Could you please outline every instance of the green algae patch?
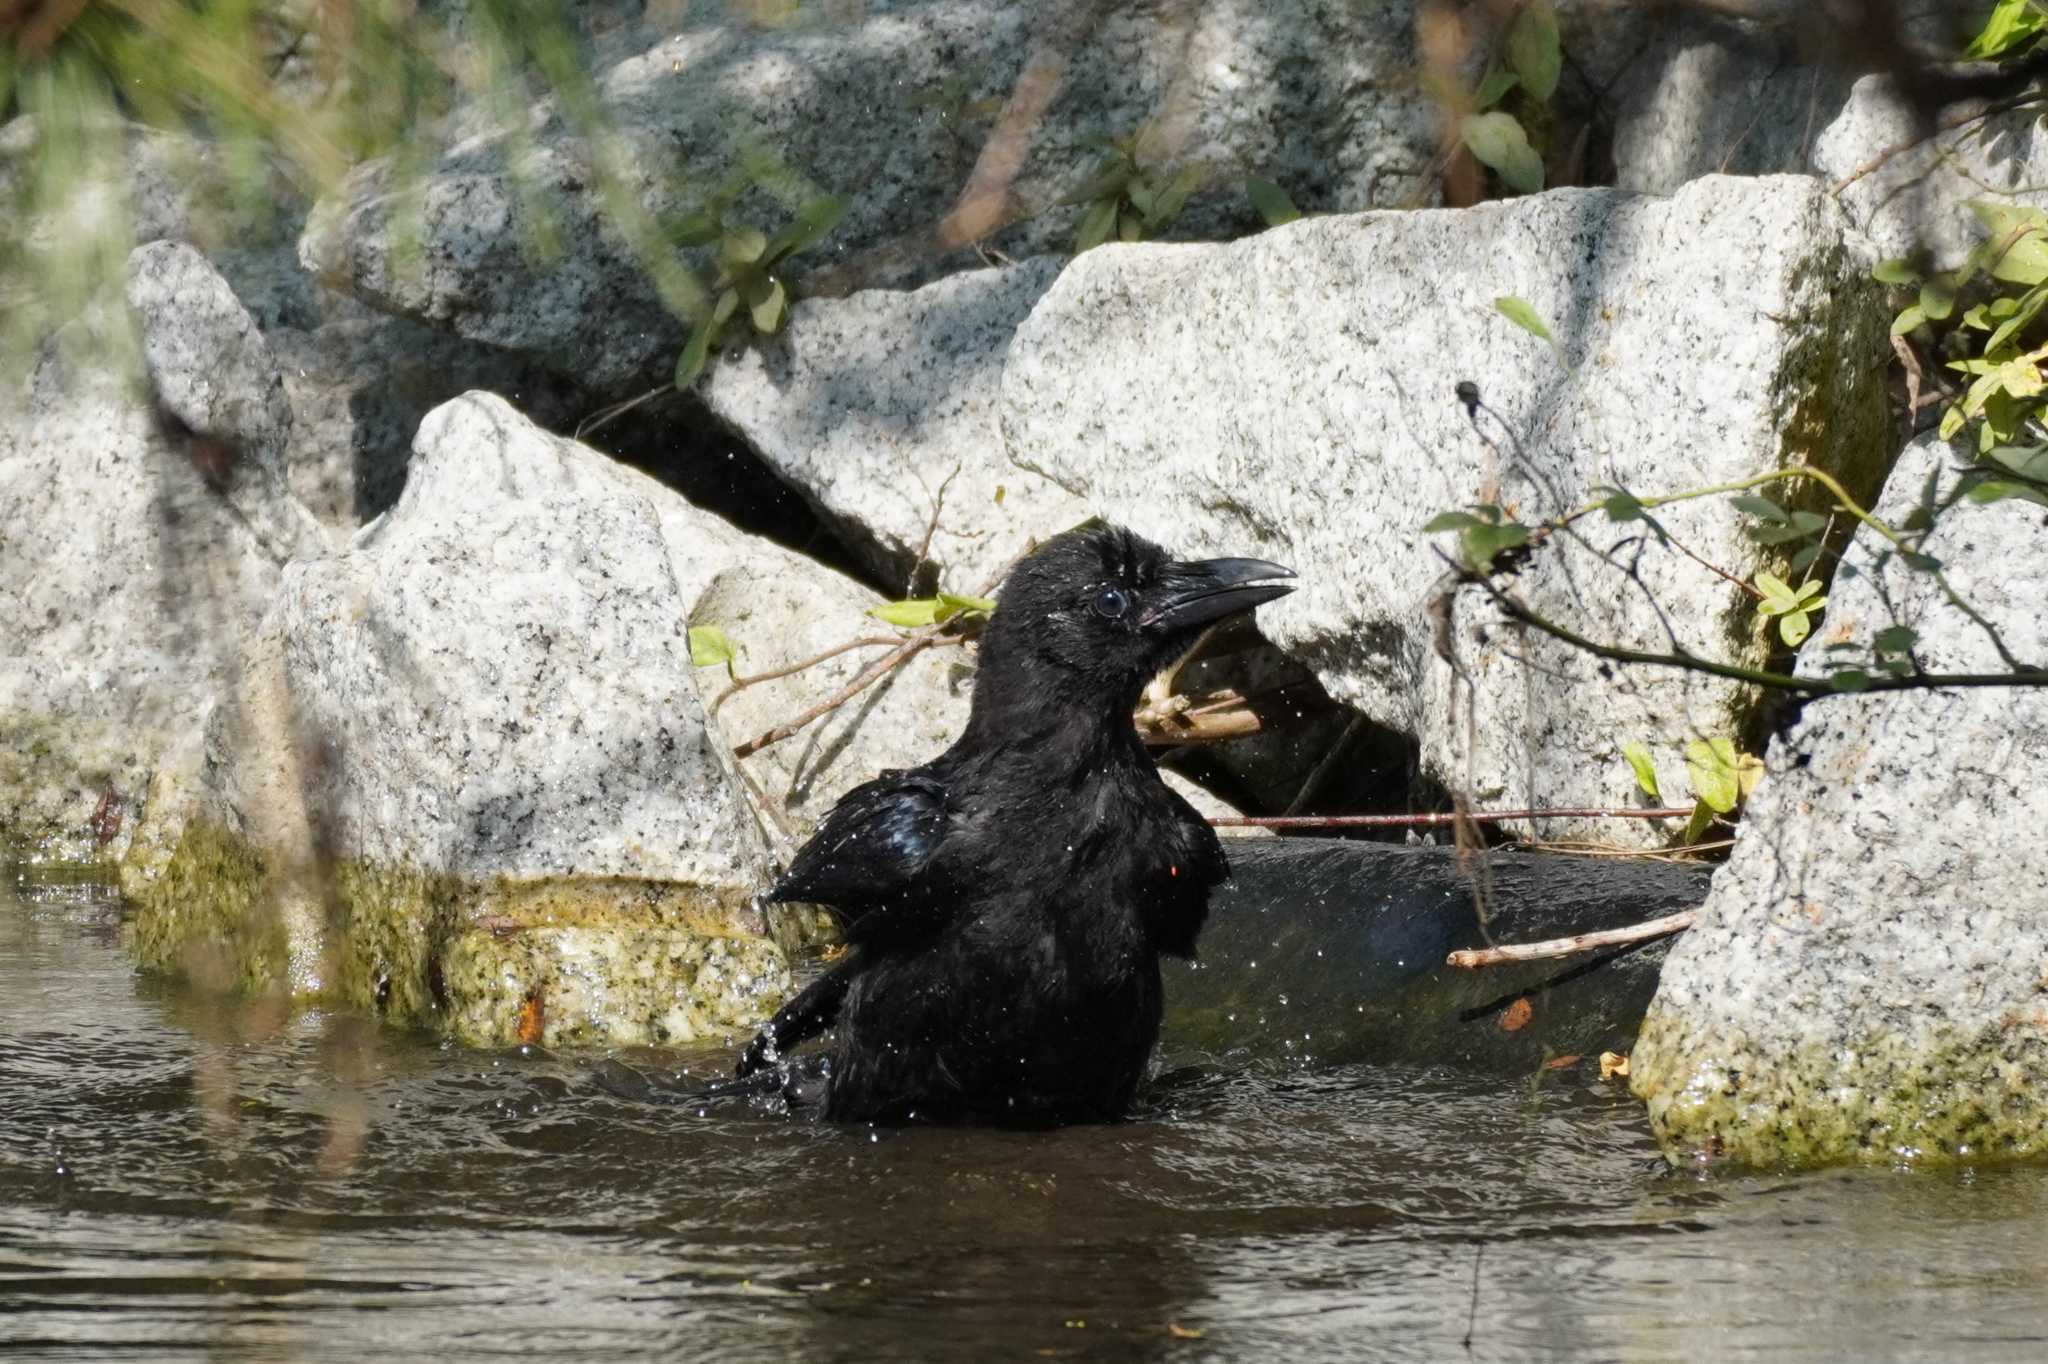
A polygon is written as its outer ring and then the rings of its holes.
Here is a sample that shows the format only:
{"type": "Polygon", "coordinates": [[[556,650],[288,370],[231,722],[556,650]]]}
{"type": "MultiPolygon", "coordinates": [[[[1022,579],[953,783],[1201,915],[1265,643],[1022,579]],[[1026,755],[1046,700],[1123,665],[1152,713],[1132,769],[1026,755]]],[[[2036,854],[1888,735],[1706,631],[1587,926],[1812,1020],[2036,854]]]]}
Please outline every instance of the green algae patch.
{"type": "Polygon", "coordinates": [[[190,979],[203,987],[255,994],[275,994],[287,990],[292,949],[287,939],[287,918],[271,910],[266,863],[244,840],[214,824],[196,821],[188,826],[157,873],[136,898],[125,930],[129,948],[140,967],[190,979]]]}
{"type": "Polygon", "coordinates": [[[475,1046],[521,1040],[556,1047],[669,1044],[729,1039],[755,1026],[786,997],[792,984],[786,957],[772,941],[756,935],[716,935],[659,926],[620,924],[544,926],[520,930],[472,928],[453,937],[441,958],[439,979],[445,992],[447,1029],[459,1040],[475,1046]]]}
{"type": "Polygon", "coordinates": [[[1632,1091],[1645,1102],[1652,1127],[1668,1158],[1677,1163],[1702,1155],[1766,1169],[1862,1163],[1952,1165],[2048,1158],[2048,1011],[2009,1016],[1981,1035],[1869,1036],[1861,1046],[1763,1046],[1735,1031],[1695,1027],[1673,1011],[1651,1010],[1631,1057],[1632,1091]]]}
{"type": "Polygon", "coordinates": [[[659,1044],[726,1038],[757,1025],[792,988],[787,957],[777,942],[755,930],[759,916],[742,898],[675,883],[625,878],[500,878],[472,881],[413,868],[342,860],[317,870],[278,866],[232,830],[194,820],[135,899],[127,937],[138,964],[206,986],[372,1013],[395,1023],[431,1028],[478,1046],[541,1042],[551,1046],[659,1044]]]}

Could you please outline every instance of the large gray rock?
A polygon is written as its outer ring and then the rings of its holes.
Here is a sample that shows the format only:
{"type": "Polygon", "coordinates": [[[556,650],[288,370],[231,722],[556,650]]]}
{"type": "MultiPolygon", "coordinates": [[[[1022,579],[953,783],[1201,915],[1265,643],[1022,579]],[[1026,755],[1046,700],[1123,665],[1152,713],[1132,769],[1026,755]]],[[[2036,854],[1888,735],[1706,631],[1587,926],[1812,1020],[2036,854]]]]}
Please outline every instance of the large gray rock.
{"type": "MultiPolygon", "coordinates": [[[[1409,9],[1318,0],[1277,13],[1254,3],[1017,6],[994,0],[899,0],[862,6],[848,23],[755,28],[735,19],[688,20],[672,35],[646,30],[643,50],[600,73],[599,90],[615,130],[601,141],[619,187],[656,224],[673,219],[755,148],[771,148],[799,175],[850,202],[826,248],[798,268],[831,259],[841,287],[915,285],[971,261],[969,240],[983,236],[1016,258],[1068,247],[1081,209],[1056,202],[1093,172],[1096,136],[1128,136],[1148,124],[1161,161],[1203,168],[1211,187],[1188,206],[1175,232],[1206,236],[1242,231],[1257,223],[1241,189],[1248,169],[1279,179],[1308,208],[1403,205],[1427,197],[1435,114],[1417,86],[1409,9]],[[926,100],[965,75],[965,99],[1008,98],[1013,108],[987,122],[952,117],[926,100]],[[1016,129],[1012,154],[975,165],[994,125],[1016,129]],[[971,227],[940,228],[964,192],[986,209],[971,227]]],[[[301,247],[308,266],[383,309],[531,356],[600,387],[621,387],[667,367],[683,338],[673,287],[653,285],[608,212],[598,153],[548,102],[512,140],[472,109],[455,120],[461,135],[416,186],[389,159],[367,166],[315,214],[301,247]],[[537,205],[548,205],[559,255],[534,261],[537,205]]],[[[785,212],[767,192],[751,193],[735,211],[775,227],[785,212]]],[[[657,226],[647,248],[665,261],[668,247],[657,226]]]]}
{"type": "Polygon", "coordinates": [[[0,409],[0,635],[10,645],[0,659],[0,818],[36,857],[63,860],[120,859],[134,854],[138,814],[156,791],[188,780],[197,761],[203,710],[237,663],[290,555],[324,550],[317,526],[286,490],[277,461],[290,424],[276,373],[251,322],[217,275],[187,248],[156,246],[134,252],[127,280],[133,318],[100,306],[51,338],[29,383],[0,409]]]}
{"type": "MultiPolygon", "coordinates": [[[[1831,697],[1812,702],[1767,753],[1768,774],[1751,802],[1729,862],[1717,873],[1699,924],[1674,948],[1633,1056],[1633,1083],[1673,1158],[1705,1150],[1757,1165],[1914,1160],[1967,1162],[2048,1153],[2048,842],[2048,691],[1963,690],[1831,697]]],[[[1893,623],[1918,631],[1917,660],[1928,672],[2005,672],[1987,632],[1865,530],[1860,532],[1835,579],[1827,623],[1801,660],[1802,673],[1867,661],[1871,636],[1893,623]]],[[[1947,579],[2023,663],[2048,667],[2048,532],[2039,506],[2013,501],[1950,507],[1919,548],[1943,562],[1947,579]]],[[[1929,439],[1910,448],[1893,473],[1878,514],[1903,526],[1932,480],[1938,505],[1965,456],[1929,439]]]]}
{"type": "Polygon", "coordinates": [[[710,410],[737,430],[779,476],[802,492],[871,569],[886,582],[907,583],[943,493],[927,555],[944,587],[958,593],[977,593],[1036,537],[1043,538],[1087,518],[1086,505],[1043,477],[1005,461],[995,414],[1003,364],[1011,335],[1056,276],[1063,261],[1040,257],[1016,267],[965,272],[910,292],[864,291],[843,299],[813,299],[797,304],[784,337],[716,365],[703,388],[710,410]]]}
{"type": "MultiPolygon", "coordinates": [[[[1267,637],[1312,666],[1332,696],[1419,740],[1424,770],[1485,804],[1626,806],[1638,798],[1619,745],[1636,739],[1656,751],[1669,791],[1686,789],[1679,753],[1691,737],[1744,734],[1756,697],[1737,684],[1674,671],[1626,673],[1497,621],[1491,604],[1468,588],[1451,639],[1477,694],[1476,723],[1463,722],[1428,610],[1444,570],[1421,528],[1437,511],[1497,500],[1530,521],[1569,510],[1602,483],[1648,495],[1734,480],[1792,463],[1820,465],[1868,495],[1887,461],[1883,306],[1844,247],[1841,213],[1809,180],[1710,178],[1665,199],[1572,189],[1470,210],[1317,218],[1224,246],[1106,247],[1071,264],[1013,339],[1004,376],[1003,429],[1011,458],[1184,553],[1259,554],[1300,570],[1300,590],[1260,613],[1267,637]],[[1570,369],[1494,309],[1503,294],[1527,300],[1557,336],[1570,369]],[[1475,380],[1488,407],[1482,441],[1452,390],[1475,380]]],[[[1570,540],[1547,549],[1513,586],[1539,612],[1603,641],[1663,651],[1675,639],[1701,654],[1760,663],[1768,652],[1761,623],[1737,589],[1679,553],[1650,546],[1628,560],[1639,581],[1570,540]]],[[[1697,499],[1659,512],[1671,535],[1738,577],[1772,565],[1724,499],[1697,499]]],[[[1543,831],[1659,842],[1670,830],[1547,823],[1543,831]]],[[[1641,528],[1586,524],[1589,543],[1605,548],[1641,528]]]]}
{"type": "Polygon", "coordinates": [[[158,886],[142,895],[134,936],[145,963],[192,971],[195,958],[222,979],[441,1025],[470,1042],[658,1043],[722,1034],[754,1022],[788,986],[787,966],[750,903],[766,873],[765,846],[707,728],[691,682],[685,623],[693,600],[719,571],[784,572],[792,556],[736,531],[637,473],[530,424],[499,397],[476,393],[437,408],[421,425],[407,488],[391,511],[357,533],[343,555],[291,564],[234,688],[209,727],[204,785],[158,886]]]}

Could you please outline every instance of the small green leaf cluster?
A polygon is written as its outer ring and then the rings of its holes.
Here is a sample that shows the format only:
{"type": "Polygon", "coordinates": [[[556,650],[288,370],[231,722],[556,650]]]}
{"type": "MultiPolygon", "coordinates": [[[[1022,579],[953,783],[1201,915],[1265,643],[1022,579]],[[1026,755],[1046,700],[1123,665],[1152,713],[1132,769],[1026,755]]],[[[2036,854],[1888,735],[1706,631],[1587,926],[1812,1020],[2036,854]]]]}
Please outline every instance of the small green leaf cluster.
{"type": "Polygon", "coordinates": [[[1511,518],[1498,504],[1477,504],[1468,511],[1446,511],[1431,519],[1422,529],[1425,534],[1456,532],[1459,537],[1460,556],[1467,569],[1480,575],[1495,571],[1496,558],[1529,544],[1530,527],[1511,518]]]}
{"type": "Polygon", "coordinates": [[[2048,211],[1983,200],[1971,205],[1988,236],[1955,270],[1925,275],[1905,261],[1885,261],[1872,272],[1879,281],[1916,293],[1891,324],[1894,335],[1941,331],[1950,359],[1947,367],[1969,377],[1965,390],[1944,412],[1939,434],[1950,440],[1973,428],[1982,467],[1964,482],[1966,495],[1980,503],[2016,496],[2048,507],[2048,425],[2042,421],[2048,402],[2048,277],[2048,211]]]}
{"type": "Polygon", "coordinates": [[[2037,0],[1997,0],[1983,26],[1964,52],[1965,58],[1982,60],[2019,55],[2034,45],[2048,21],[2048,10],[2037,0]]]}
{"type": "Polygon", "coordinates": [[[673,385],[680,390],[689,387],[704,370],[713,351],[720,348],[736,319],[755,336],[776,335],[787,320],[791,289],[785,277],[785,262],[826,236],[845,213],[847,202],[836,195],[814,194],[798,204],[790,221],[772,237],[749,223],[732,221],[728,216],[735,200],[751,185],[751,177],[741,176],[728,180],[706,205],[679,221],[672,235],[684,247],[714,247],[715,271],[711,284],[711,302],[698,320],[676,362],[673,385]]]}
{"type": "Polygon", "coordinates": [[[1544,188],[1545,170],[1542,156],[1533,145],[1523,124],[1514,114],[1496,107],[1515,90],[1537,105],[1547,104],[1556,89],[1563,65],[1557,16],[1548,0],[1528,0],[1510,22],[1497,57],[1468,101],[1471,110],[1459,122],[1459,139],[1476,159],[1493,171],[1515,193],[1534,193],[1544,188]]]}
{"type": "Polygon", "coordinates": [[[1112,239],[1128,242],[1147,240],[1170,225],[1179,216],[1191,195],[1201,188],[1204,177],[1199,167],[1189,166],[1176,170],[1140,165],[1141,147],[1144,131],[1125,138],[1096,137],[1085,143],[1102,151],[1096,167],[1082,184],[1059,201],[1064,205],[1084,205],[1073,249],[1077,255],[1112,239]]]}
{"type": "Polygon", "coordinates": [[[868,609],[867,614],[892,625],[908,629],[925,627],[956,619],[985,618],[995,610],[996,604],[992,599],[955,594],[941,591],[931,598],[909,599],[881,603],[868,609]]]}
{"type": "Polygon", "coordinates": [[[720,626],[715,625],[691,626],[687,632],[691,662],[694,667],[726,666],[729,677],[738,680],[734,671],[737,654],[736,646],[720,626]]]}
{"type": "MultiPolygon", "coordinates": [[[[1764,771],[1760,758],[1739,752],[1732,738],[1717,737],[1692,741],[1684,749],[1684,761],[1695,804],[1682,840],[1687,844],[1699,843],[1716,815],[1730,815],[1751,794],[1764,771]]],[[[1640,788],[1652,799],[1663,800],[1655,765],[1649,749],[1638,741],[1624,742],[1621,750],[1640,788]]]]}

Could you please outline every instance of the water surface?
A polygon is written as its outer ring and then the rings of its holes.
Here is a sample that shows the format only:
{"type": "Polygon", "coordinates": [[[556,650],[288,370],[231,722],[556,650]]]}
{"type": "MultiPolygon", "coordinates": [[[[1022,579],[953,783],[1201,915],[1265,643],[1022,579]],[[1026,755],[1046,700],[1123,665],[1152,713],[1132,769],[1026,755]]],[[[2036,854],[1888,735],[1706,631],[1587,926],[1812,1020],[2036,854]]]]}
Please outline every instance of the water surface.
{"type": "MultiPolygon", "coordinates": [[[[1689,1359],[1782,1357],[2038,1359],[2048,1355],[2048,1171],[1869,1171],[1778,1177],[1667,1170],[1622,1087],[1577,1069],[1513,1080],[1434,1069],[1233,1062],[1230,1057],[1170,1055],[1136,1122],[1045,1133],[836,1129],[752,1114],[651,1107],[620,1100],[591,1082],[589,1058],[465,1051],[340,1015],[286,1016],[137,979],[119,950],[117,907],[79,892],[21,901],[0,889],[0,1354],[22,1359],[612,1359],[649,1354],[704,1359],[1689,1359]]],[[[723,1069],[730,1051],[629,1057],[649,1072],[723,1069]]]]}

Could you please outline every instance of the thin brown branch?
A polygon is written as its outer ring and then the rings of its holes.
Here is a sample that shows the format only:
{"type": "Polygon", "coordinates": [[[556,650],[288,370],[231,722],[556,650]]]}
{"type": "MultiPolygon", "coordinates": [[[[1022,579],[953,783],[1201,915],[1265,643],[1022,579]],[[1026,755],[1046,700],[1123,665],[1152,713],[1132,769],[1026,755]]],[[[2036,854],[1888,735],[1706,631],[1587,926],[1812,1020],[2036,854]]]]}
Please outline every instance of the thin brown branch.
{"type": "Polygon", "coordinates": [[[1501,811],[1446,812],[1394,815],[1308,816],[1242,816],[1212,817],[1208,822],[1213,827],[1252,827],[1276,829],[1421,828],[1454,826],[1461,820],[1482,823],[1548,818],[1629,818],[1646,819],[1683,818],[1691,816],[1693,807],[1635,808],[1560,807],[1501,811]]]}
{"type": "Polygon", "coordinates": [[[754,739],[735,747],[734,756],[742,759],[796,734],[813,722],[841,706],[892,670],[926,649],[938,645],[964,642],[961,636],[941,634],[936,628],[904,638],[896,648],[869,665],[839,690],[791,720],[772,727],[754,739]]]}
{"type": "Polygon", "coordinates": [[[944,500],[948,488],[961,471],[962,465],[957,463],[941,482],[935,494],[931,494],[932,510],[921,541],[906,578],[905,596],[915,595],[917,574],[929,560],[929,551],[941,519],[944,500]]]}
{"type": "Polygon", "coordinates": [[[2040,100],[2040,92],[2030,92],[1997,102],[1982,110],[1944,120],[1925,133],[1908,138],[1885,148],[1829,187],[1829,197],[1838,197],[1843,191],[1896,158],[1947,134],[2040,100]]]}
{"type": "Polygon", "coordinates": [[[902,636],[867,636],[849,640],[795,663],[771,671],[744,676],[734,675],[731,684],[717,695],[710,704],[709,712],[715,715],[724,702],[737,692],[754,685],[787,677],[857,648],[894,646],[902,643],[902,636]]]}
{"type": "Polygon", "coordinates": [[[1625,945],[1666,936],[1689,929],[1695,922],[1699,911],[1687,910],[1628,927],[1565,937],[1532,943],[1459,950],[1448,953],[1447,965],[1467,969],[1563,957],[1605,947],[1625,945]]]}

